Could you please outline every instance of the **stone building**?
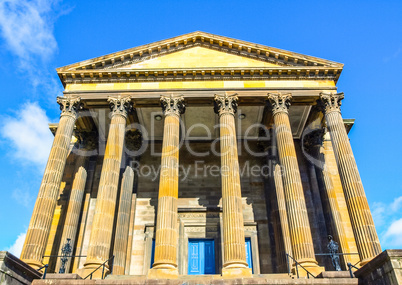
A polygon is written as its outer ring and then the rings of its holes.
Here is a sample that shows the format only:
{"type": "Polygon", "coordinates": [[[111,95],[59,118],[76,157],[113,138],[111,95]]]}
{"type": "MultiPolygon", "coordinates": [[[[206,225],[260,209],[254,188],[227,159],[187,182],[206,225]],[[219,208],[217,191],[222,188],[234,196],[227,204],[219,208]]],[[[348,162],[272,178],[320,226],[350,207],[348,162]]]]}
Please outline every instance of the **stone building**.
{"type": "MultiPolygon", "coordinates": [[[[294,271],[295,260],[313,274],[335,270],[327,254],[328,235],[332,235],[339,245],[341,267],[345,269],[348,262],[362,266],[380,253],[381,249],[347,133],[354,123],[341,117],[340,107],[344,94],[338,92],[336,85],[343,68],[343,64],[266,46],[201,32],[195,32],[57,68],[57,72],[64,87],[64,96],[56,99],[61,109],[60,122],[50,126],[55,136],[21,255],[21,259],[36,269],[48,263],[50,272],[59,272],[61,247],[70,239],[74,256],[65,265],[66,271],[86,276],[112,257],[105,270],[115,275],[141,275],[153,278],[175,278],[179,275],[195,275],[214,274],[229,278],[294,271]]],[[[98,269],[93,277],[101,277],[98,269]]]]}

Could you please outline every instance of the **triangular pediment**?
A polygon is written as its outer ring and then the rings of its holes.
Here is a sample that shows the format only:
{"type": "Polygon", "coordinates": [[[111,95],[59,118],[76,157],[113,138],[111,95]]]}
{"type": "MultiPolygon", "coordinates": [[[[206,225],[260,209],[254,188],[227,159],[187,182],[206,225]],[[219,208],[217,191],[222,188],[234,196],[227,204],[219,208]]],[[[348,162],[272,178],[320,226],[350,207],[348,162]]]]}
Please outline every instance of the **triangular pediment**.
{"type": "Polygon", "coordinates": [[[150,57],[143,60],[139,60],[116,68],[128,70],[133,69],[160,69],[185,68],[189,69],[196,68],[209,68],[232,67],[279,67],[280,65],[260,60],[255,59],[214,50],[204,47],[197,46],[164,55],[150,57]]]}
{"type": "Polygon", "coordinates": [[[139,81],[144,76],[148,81],[155,77],[163,76],[167,80],[171,80],[170,76],[179,75],[183,77],[192,75],[194,79],[205,76],[216,76],[216,74],[236,76],[246,76],[259,80],[273,76],[277,78],[325,78],[336,81],[342,70],[343,64],[327,60],[266,46],[201,32],[191,33],[95,58],[58,68],[57,73],[64,84],[78,80],[93,82],[102,78],[118,78],[118,80],[128,79],[134,75],[139,81]]]}

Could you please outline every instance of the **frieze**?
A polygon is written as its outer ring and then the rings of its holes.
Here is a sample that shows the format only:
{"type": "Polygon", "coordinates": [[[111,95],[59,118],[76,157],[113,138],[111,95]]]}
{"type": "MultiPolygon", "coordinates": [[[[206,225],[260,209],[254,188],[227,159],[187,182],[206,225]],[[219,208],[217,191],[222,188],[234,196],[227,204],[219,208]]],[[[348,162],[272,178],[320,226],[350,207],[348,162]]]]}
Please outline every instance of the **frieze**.
{"type": "Polygon", "coordinates": [[[193,232],[218,232],[218,228],[217,226],[213,227],[209,227],[200,226],[196,227],[185,227],[185,231],[186,233],[193,232]]]}
{"type": "Polygon", "coordinates": [[[207,217],[212,218],[219,218],[219,214],[218,212],[212,213],[198,213],[200,212],[194,213],[195,212],[191,213],[178,213],[178,217],[181,218],[203,218],[207,217]]]}

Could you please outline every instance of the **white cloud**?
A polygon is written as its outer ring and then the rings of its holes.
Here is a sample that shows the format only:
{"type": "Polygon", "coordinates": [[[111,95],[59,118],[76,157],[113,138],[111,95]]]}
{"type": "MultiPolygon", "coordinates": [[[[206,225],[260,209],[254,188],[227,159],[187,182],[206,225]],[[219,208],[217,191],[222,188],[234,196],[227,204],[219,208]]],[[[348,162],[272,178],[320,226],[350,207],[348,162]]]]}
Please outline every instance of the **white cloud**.
{"type": "Polygon", "coordinates": [[[43,60],[47,60],[57,49],[57,43],[53,35],[53,20],[51,14],[52,6],[58,1],[46,0],[36,0],[31,1],[23,0],[2,0],[0,3],[0,23],[2,34],[6,41],[9,49],[19,57],[24,60],[29,60],[33,56],[38,56],[43,60]]]}
{"type": "Polygon", "coordinates": [[[373,202],[372,213],[373,217],[380,239],[381,244],[383,248],[402,248],[402,214],[401,210],[402,204],[402,195],[394,199],[391,203],[387,204],[380,202],[373,202]]]}
{"type": "Polygon", "coordinates": [[[374,202],[373,205],[372,210],[372,214],[374,222],[377,227],[380,227],[384,225],[385,223],[385,221],[384,216],[386,207],[384,203],[378,202],[374,202]]]}
{"type": "Polygon", "coordinates": [[[60,13],[68,13],[70,9],[60,9],[59,0],[0,0],[0,31],[5,43],[5,48],[17,57],[20,71],[27,75],[34,88],[41,86],[45,88],[45,91],[53,96],[60,92],[60,84],[52,76],[54,74],[49,72],[47,64],[57,51],[58,47],[54,34],[54,24],[60,13]]]}
{"type": "Polygon", "coordinates": [[[44,110],[36,103],[25,103],[15,117],[8,117],[4,118],[0,131],[2,136],[8,140],[13,151],[9,153],[21,161],[21,162],[32,163],[40,167],[40,171],[45,167],[53,140],[53,136],[48,127],[49,120],[44,110]]]}
{"type": "Polygon", "coordinates": [[[400,211],[400,210],[402,206],[402,196],[395,198],[392,204],[391,205],[391,210],[395,212],[400,211]]]}
{"type": "Polygon", "coordinates": [[[14,244],[10,246],[10,247],[5,250],[8,251],[14,255],[18,257],[20,257],[22,250],[26,235],[26,232],[24,233],[19,234],[14,244]]]}
{"type": "Polygon", "coordinates": [[[386,244],[394,248],[402,248],[402,218],[399,219],[395,221],[393,221],[387,230],[384,235],[384,239],[386,242],[386,244]]]}

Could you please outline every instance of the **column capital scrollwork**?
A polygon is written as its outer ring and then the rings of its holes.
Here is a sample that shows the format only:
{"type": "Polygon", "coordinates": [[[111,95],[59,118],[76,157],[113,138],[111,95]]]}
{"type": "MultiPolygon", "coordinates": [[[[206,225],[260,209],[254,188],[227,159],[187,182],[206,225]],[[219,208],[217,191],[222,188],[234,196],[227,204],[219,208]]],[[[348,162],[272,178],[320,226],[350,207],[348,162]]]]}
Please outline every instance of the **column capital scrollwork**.
{"type": "Polygon", "coordinates": [[[67,97],[58,96],[57,98],[57,102],[60,106],[61,113],[61,117],[67,115],[76,118],[77,114],[77,111],[82,107],[80,103],[81,99],[80,97],[76,96],[65,96],[67,97]]]}
{"type": "Polygon", "coordinates": [[[343,92],[339,93],[329,93],[321,92],[320,95],[319,106],[323,112],[327,114],[331,112],[340,112],[340,109],[342,102],[340,101],[344,99],[344,94],[343,92]]]}
{"type": "Polygon", "coordinates": [[[280,92],[276,93],[268,93],[268,100],[271,105],[273,114],[274,115],[281,112],[288,113],[288,110],[291,104],[292,95],[289,93],[281,94],[283,93],[280,92]]]}
{"type": "Polygon", "coordinates": [[[133,104],[130,96],[123,97],[119,96],[115,97],[108,97],[108,99],[107,100],[110,106],[111,112],[112,110],[112,115],[120,115],[124,117],[127,117],[128,113],[132,111],[133,107],[133,104]]]}
{"type": "Polygon", "coordinates": [[[183,96],[175,97],[172,95],[168,96],[165,96],[161,95],[160,100],[161,105],[163,112],[165,116],[171,115],[175,115],[179,117],[179,116],[185,112],[185,105],[183,96]]]}
{"type": "Polygon", "coordinates": [[[214,109],[215,113],[221,116],[224,114],[229,114],[233,115],[237,112],[238,102],[238,98],[237,94],[230,95],[224,94],[226,95],[219,95],[215,94],[214,99],[214,109]]]}

